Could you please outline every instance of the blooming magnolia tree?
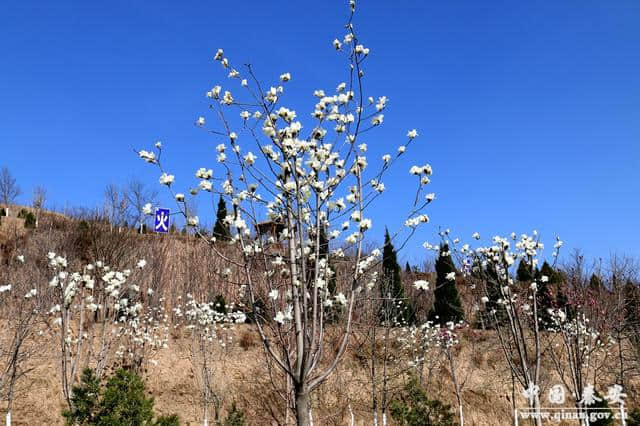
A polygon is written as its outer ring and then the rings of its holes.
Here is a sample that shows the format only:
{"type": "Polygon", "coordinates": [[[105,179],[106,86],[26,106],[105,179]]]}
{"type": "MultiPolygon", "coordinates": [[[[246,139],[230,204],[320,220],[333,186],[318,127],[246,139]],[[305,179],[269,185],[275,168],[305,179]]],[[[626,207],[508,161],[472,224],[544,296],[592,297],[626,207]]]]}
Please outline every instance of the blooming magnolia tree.
{"type": "MultiPolygon", "coordinates": [[[[540,408],[540,386],[542,351],[541,331],[544,327],[539,316],[538,303],[538,283],[534,280],[519,283],[516,279],[516,262],[521,259],[533,270],[538,263],[538,257],[544,246],[534,230],[533,237],[523,234],[518,238],[514,232],[510,237],[493,237],[493,245],[472,249],[467,243],[455,251],[464,258],[461,261],[468,276],[479,277],[485,284],[481,287],[485,292],[481,302],[486,303],[497,296],[494,307],[488,312],[492,328],[495,329],[506,361],[509,366],[513,379],[519,383],[532,411],[539,414],[540,408]],[[491,288],[497,289],[497,295],[492,293],[491,288]]],[[[558,238],[553,255],[556,259],[562,242],[558,238]]],[[[535,414],[537,424],[541,424],[541,417],[535,414]]],[[[458,243],[458,239],[448,242],[452,246],[458,243]]],[[[448,233],[441,233],[444,239],[449,239],[448,233]]],[[[473,237],[479,241],[480,235],[476,232],[473,237]]],[[[542,276],[540,281],[547,281],[548,277],[542,276]]]]}
{"type": "Polygon", "coordinates": [[[209,422],[209,408],[212,404],[214,411],[214,424],[219,424],[219,418],[223,395],[215,386],[216,361],[225,361],[224,352],[227,346],[232,340],[233,325],[237,323],[244,323],[246,319],[245,314],[241,312],[232,312],[226,313],[227,309],[233,309],[233,306],[217,306],[212,302],[198,302],[189,293],[184,308],[178,307],[174,308],[174,313],[177,318],[184,320],[184,325],[191,333],[191,361],[194,367],[201,388],[203,405],[203,425],[207,426],[209,422]]]}
{"type": "MultiPolygon", "coordinates": [[[[66,258],[50,251],[48,258],[53,275],[49,284],[49,289],[55,304],[49,311],[59,338],[62,388],[65,400],[71,409],[71,390],[79,378],[79,372],[90,366],[94,367],[97,377],[101,377],[107,369],[117,363],[140,369],[151,354],[167,345],[168,335],[167,317],[161,308],[151,306],[147,299],[154,293],[152,288],[143,289],[134,280],[135,272],[131,270],[117,271],[100,261],[86,265],[78,272],[69,272],[66,258]]],[[[143,269],[147,262],[141,259],[136,266],[137,271],[143,269]]]]}
{"type": "MultiPolygon", "coordinates": [[[[266,84],[258,79],[252,67],[236,68],[221,48],[214,57],[228,74],[230,82],[225,89],[218,84],[206,93],[217,124],[211,125],[206,117],[197,118],[196,125],[207,130],[218,140],[216,172],[206,167],[197,170],[198,185],[188,192],[194,197],[198,192],[219,193],[234,206],[226,221],[232,231],[231,244],[242,256],[234,256],[210,239],[211,249],[229,264],[228,276],[240,277],[237,284],[245,287],[249,303],[255,309],[258,296],[268,293],[268,315],[257,317],[256,326],[269,356],[292,381],[295,395],[295,409],[298,425],[308,425],[311,421],[310,395],[334,371],[345,351],[352,329],[353,306],[356,300],[375,285],[376,277],[373,268],[379,260],[380,250],[366,253],[362,242],[373,224],[367,213],[386,189],[384,179],[388,171],[410,146],[418,135],[417,130],[410,130],[401,146],[372,165],[366,155],[365,131],[368,141],[372,139],[370,131],[383,124],[387,96],[375,98],[365,95],[364,69],[370,50],[361,44],[353,24],[355,2],[351,1],[345,37],[333,41],[333,48],[348,59],[347,77],[331,94],[319,89],[314,92],[315,101],[309,117],[300,117],[294,108],[286,105],[286,86],[292,84],[291,73],[282,73],[278,84],[266,84]],[[343,305],[340,342],[334,350],[326,347],[325,336],[326,326],[325,305],[343,305]],[[251,232],[267,222],[275,231],[268,235],[255,235],[251,232]],[[332,239],[331,250],[322,250],[321,233],[332,239]],[[327,283],[336,278],[336,290],[331,292],[327,283]]],[[[429,222],[422,209],[435,197],[424,190],[432,171],[429,165],[412,167],[409,172],[415,176],[417,192],[410,198],[404,237],[408,238],[420,224],[429,222]]],[[[175,178],[161,163],[162,144],[157,143],[154,150],[137,152],[142,159],[160,168],[160,183],[170,188],[189,226],[197,230],[199,217],[189,214],[187,197],[181,192],[174,192],[175,178]]]]}
{"type": "Polygon", "coordinates": [[[550,342],[549,350],[554,366],[564,385],[570,392],[573,397],[576,408],[587,418],[586,411],[589,405],[584,393],[592,390],[603,372],[602,368],[607,362],[607,356],[613,344],[613,340],[603,335],[590,326],[590,320],[581,312],[572,319],[568,319],[564,309],[551,309],[550,315],[552,323],[549,329],[558,335],[559,341],[554,339],[550,342]]]}
{"type": "Polygon", "coordinates": [[[9,261],[9,267],[0,271],[0,282],[9,282],[0,286],[0,316],[2,320],[2,328],[5,333],[0,337],[0,398],[6,402],[6,425],[10,426],[12,422],[12,410],[19,390],[25,382],[24,378],[35,369],[35,361],[43,352],[42,342],[36,341],[46,330],[41,313],[46,309],[38,295],[41,289],[37,282],[37,277],[32,269],[25,265],[26,260],[24,255],[19,255],[9,261]]]}

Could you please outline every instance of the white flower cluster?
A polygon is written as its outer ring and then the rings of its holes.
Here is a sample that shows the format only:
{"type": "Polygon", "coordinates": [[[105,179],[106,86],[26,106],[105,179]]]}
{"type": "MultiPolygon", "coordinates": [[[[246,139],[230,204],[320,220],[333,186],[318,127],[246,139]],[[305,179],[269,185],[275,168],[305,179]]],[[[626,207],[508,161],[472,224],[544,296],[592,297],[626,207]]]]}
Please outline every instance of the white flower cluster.
{"type": "Polygon", "coordinates": [[[427,291],[429,288],[429,284],[427,281],[423,280],[418,280],[414,281],[413,285],[416,289],[421,290],[427,291]]]}

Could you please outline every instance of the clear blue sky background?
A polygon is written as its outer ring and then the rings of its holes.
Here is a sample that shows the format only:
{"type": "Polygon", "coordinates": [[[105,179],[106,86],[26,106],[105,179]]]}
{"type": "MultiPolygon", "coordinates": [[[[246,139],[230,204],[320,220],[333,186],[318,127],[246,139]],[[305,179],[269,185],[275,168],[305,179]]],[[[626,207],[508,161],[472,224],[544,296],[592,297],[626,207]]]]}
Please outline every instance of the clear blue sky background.
{"type": "MultiPolygon", "coordinates": [[[[466,240],[476,229],[486,236],[538,229],[549,242],[559,233],[569,248],[581,248],[591,257],[607,257],[613,252],[639,256],[640,220],[640,4],[637,0],[593,1],[394,1],[360,1],[356,25],[371,53],[366,78],[369,94],[391,98],[383,127],[367,139],[374,156],[395,149],[409,128],[417,128],[421,134],[410,157],[386,183],[390,193],[374,214],[374,226],[398,223],[406,171],[413,162],[434,165],[433,188],[438,198],[429,211],[433,224],[417,237],[403,258],[419,263],[422,255],[421,241],[434,241],[438,226],[449,227],[466,240]]],[[[207,111],[204,93],[217,82],[229,84],[219,65],[210,60],[219,46],[236,64],[251,62],[262,79],[272,80],[285,71],[293,73],[291,105],[302,115],[311,110],[313,88],[333,89],[344,77],[344,59],[336,55],[329,42],[343,35],[347,1],[303,2],[280,1],[242,2],[198,1],[111,2],[10,0],[3,3],[0,24],[0,165],[8,165],[25,191],[20,201],[28,203],[33,185],[42,184],[49,190],[50,206],[100,205],[104,186],[137,176],[156,186],[158,173],[138,160],[131,149],[149,148],[158,138],[165,143],[170,168],[182,189],[193,183],[193,171],[202,165],[215,166],[213,147],[218,141],[192,126],[195,118],[207,111]]]]}

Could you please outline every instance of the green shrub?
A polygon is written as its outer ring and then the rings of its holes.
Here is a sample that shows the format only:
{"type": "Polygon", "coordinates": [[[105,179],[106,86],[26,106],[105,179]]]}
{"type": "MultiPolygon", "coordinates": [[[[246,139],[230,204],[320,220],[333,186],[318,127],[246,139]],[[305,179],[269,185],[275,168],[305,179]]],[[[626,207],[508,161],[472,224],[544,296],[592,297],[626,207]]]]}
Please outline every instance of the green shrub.
{"type": "Polygon", "coordinates": [[[234,401],[230,410],[225,418],[223,425],[226,426],[245,426],[244,412],[236,407],[236,403],[234,401]]]}
{"type": "Polygon", "coordinates": [[[220,294],[215,297],[214,302],[214,310],[219,313],[223,314],[227,314],[228,313],[227,304],[226,300],[222,294],[220,294]]]}
{"type": "Polygon", "coordinates": [[[627,426],[640,426],[640,408],[635,409],[629,413],[628,412],[627,426]]]}
{"type": "Polygon", "coordinates": [[[417,379],[413,378],[405,385],[403,390],[391,403],[390,411],[392,416],[400,425],[409,426],[452,426],[456,425],[453,414],[450,410],[452,408],[438,400],[430,400],[425,390],[419,383],[417,379]]]}
{"type": "Polygon", "coordinates": [[[166,426],[176,426],[180,424],[176,415],[159,417],[153,421],[154,414],[153,410],[154,400],[145,396],[145,385],[141,378],[134,373],[120,369],[109,379],[103,389],[100,382],[91,369],[85,369],[82,374],[81,383],[73,387],[71,399],[73,409],[63,412],[67,425],[126,426],[141,426],[145,425],[166,426]]]}
{"type": "Polygon", "coordinates": [[[25,220],[25,225],[24,223],[25,228],[35,228],[36,222],[36,218],[34,214],[29,211],[25,209],[23,209],[18,213],[17,217],[25,220]]]}
{"type": "Polygon", "coordinates": [[[249,300],[245,303],[251,310],[245,312],[247,320],[247,323],[255,323],[258,319],[264,317],[266,310],[266,305],[263,299],[257,298],[253,306],[249,300]]]}
{"type": "Polygon", "coordinates": [[[73,408],[71,411],[66,411],[62,414],[66,419],[66,424],[71,425],[75,423],[82,425],[94,424],[99,410],[100,381],[97,379],[92,370],[87,368],[83,371],[80,385],[73,387],[72,392],[71,401],[73,408]]]}

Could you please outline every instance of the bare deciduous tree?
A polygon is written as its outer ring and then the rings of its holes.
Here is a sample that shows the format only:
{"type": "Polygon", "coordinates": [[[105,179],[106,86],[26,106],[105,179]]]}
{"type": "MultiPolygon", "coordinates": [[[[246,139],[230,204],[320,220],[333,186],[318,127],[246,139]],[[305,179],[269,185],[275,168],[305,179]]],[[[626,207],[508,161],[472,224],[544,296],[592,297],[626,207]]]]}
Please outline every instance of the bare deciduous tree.
{"type": "Polygon", "coordinates": [[[114,225],[120,229],[126,223],[127,214],[129,203],[124,191],[121,191],[117,185],[113,184],[109,184],[105,189],[104,196],[105,194],[105,204],[106,214],[109,219],[110,225],[112,230],[114,225]]]}
{"type": "Polygon", "coordinates": [[[36,216],[36,229],[38,226],[41,213],[44,208],[46,200],[46,189],[42,186],[36,186],[33,191],[32,206],[34,208],[36,216]]]}
{"type": "Polygon", "coordinates": [[[7,167],[3,167],[0,172],[0,202],[4,205],[7,217],[10,213],[9,211],[10,205],[14,203],[17,197],[21,194],[21,190],[16,181],[7,167]]]}
{"type": "Polygon", "coordinates": [[[146,215],[143,211],[143,209],[147,203],[152,205],[156,204],[158,192],[152,188],[147,188],[143,182],[133,177],[127,184],[126,189],[124,194],[131,209],[131,214],[140,233],[142,233],[146,215]]]}

